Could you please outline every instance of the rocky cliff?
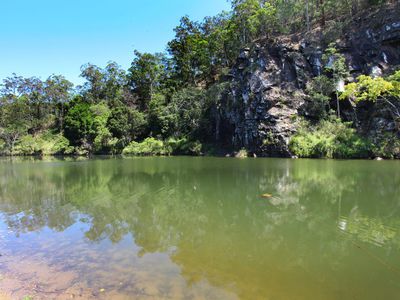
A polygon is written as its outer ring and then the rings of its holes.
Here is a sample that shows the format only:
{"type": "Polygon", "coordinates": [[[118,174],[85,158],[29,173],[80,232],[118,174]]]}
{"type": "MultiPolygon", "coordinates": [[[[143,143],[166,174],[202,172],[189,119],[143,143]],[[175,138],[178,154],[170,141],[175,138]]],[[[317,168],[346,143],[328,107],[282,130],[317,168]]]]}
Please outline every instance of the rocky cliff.
{"type": "MultiPolygon", "coordinates": [[[[299,115],[312,119],[312,113],[306,109],[308,100],[305,87],[308,81],[321,74],[323,67],[322,56],[330,38],[334,38],[337,50],[344,55],[351,75],[346,81],[351,81],[361,74],[376,76],[388,74],[400,65],[400,5],[394,5],[383,8],[364,12],[340,28],[317,28],[309,33],[255,41],[251,48],[243,49],[229,77],[230,89],[224,96],[220,111],[221,125],[219,129],[221,138],[229,141],[235,149],[245,148],[251,153],[261,156],[281,156],[288,157],[292,156],[288,146],[290,138],[297,130],[296,120],[299,115]]],[[[368,103],[356,104],[348,102],[341,104],[343,118],[354,123],[358,130],[365,134],[374,135],[387,131],[399,130],[389,113],[378,104],[368,103]]],[[[332,101],[333,108],[336,102],[332,101]]]]}

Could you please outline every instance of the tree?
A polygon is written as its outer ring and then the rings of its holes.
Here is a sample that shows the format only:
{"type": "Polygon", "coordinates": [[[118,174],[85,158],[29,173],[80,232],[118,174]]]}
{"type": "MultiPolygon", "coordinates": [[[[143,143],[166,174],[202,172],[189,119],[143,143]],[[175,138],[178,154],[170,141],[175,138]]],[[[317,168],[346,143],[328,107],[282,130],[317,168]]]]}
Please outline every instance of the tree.
{"type": "Polygon", "coordinates": [[[105,68],[103,69],[91,64],[88,64],[81,67],[81,76],[87,80],[79,89],[83,97],[90,103],[98,103],[104,100],[106,101],[110,101],[117,98],[123,97],[124,93],[124,88],[127,84],[127,78],[126,73],[119,65],[114,62],[109,62],[105,68]]]}
{"type": "Polygon", "coordinates": [[[114,104],[107,121],[107,126],[114,137],[118,139],[122,149],[133,140],[143,135],[145,128],[147,124],[145,114],[133,108],[127,107],[120,102],[114,104]]]}
{"type": "Polygon", "coordinates": [[[358,76],[357,82],[347,84],[345,87],[345,91],[341,94],[341,99],[352,99],[357,102],[362,101],[370,101],[374,102],[381,101],[387,105],[395,121],[400,123],[400,110],[399,106],[400,96],[400,71],[398,71],[387,79],[380,77],[373,78],[365,75],[358,76]]]}
{"type": "Polygon", "coordinates": [[[272,34],[274,30],[278,30],[277,29],[276,8],[269,3],[270,2],[266,2],[260,6],[249,19],[249,26],[251,33],[254,37],[268,37],[268,35],[272,34]]]}
{"type": "Polygon", "coordinates": [[[90,149],[94,134],[95,134],[94,114],[90,107],[90,103],[83,100],[81,96],[77,96],[69,105],[67,113],[65,119],[65,134],[68,139],[75,145],[84,145],[85,147],[90,149]]]}
{"type": "Polygon", "coordinates": [[[129,84],[132,90],[137,96],[139,100],[139,108],[142,110],[146,110],[150,101],[153,95],[161,85],[161,81],[165,73],[165,67],[162,62],[164,58],[162,54],[141,53],[135,50],[135,57],[133,61],[129,70],[128,76],[129,84]]]}
{"type": "Polygon", "coordinates": [[[81,150],[88,153],[113,153],[117,140],[114,138],[107,125],[108,120],[111,114],[111,111],[105,101],[95,104],[91,104],[78,95],[70,104],[65,120],[65,136],[76,146],[81,147],[81,150]]]}
{"type": "Polygon", "coordinates": [[[19,138],[26,134],[31,125],[28,115],[29,115],[29,105],[25,98],[17,98],[11,104],[6,98],[1,98],[0,105],[1,108],[0,113],[0,138],[3,139],[6,145],[6,148],[9,154],[13,153],[15,145],[19,138]]]}
{"type": "Polygon", "coordinates": [[[168,43],[168,51],[172,59],[174,70],[174,79],[178,82],[180,87],[199,84],[202,82],[206,81],[211,72],[211,69],[209,41],[206,34],[203,32],[201,24],[190,20],[186,15],[185,17],[181,18],[180,25],[175,28],[175,38],[168,43]]]}
{"type": "Polygon", "coordinates": [[[326,72],[332,76],[334,84],[336,87],[336,91],[337,113],[339,119],[340,117],[340,108],[338,92],[341,92],[342,90],[341,86],[344,86],[344,81],[349,75],[345,57],[337,51],[334,44],[330,44],[326,50],[323,56],[323,60],[325,64],[324,68],[326,72]]]}
{"type": "Polygon", "coordinates": [[[311,81],[307,85],[306,90],[311,100],[307,108],[307,110],[310,114],[315,116],[318,119],[323,119],[327,117],[327,107],[330,111],[330,105],[329,105],[332,95],[335,91],[335,85],[332,79],[324,75],[321,75],[316,77],[311,81]]]}
{"type": "Polygon", "coordinates": [[[45,97],[48,103],[52,104],[54,112],[57,118],[60,131],[63,132],[64,128],[65,107],[66,103],[70,100],[71,96],[71,92],[73,87],[73,84],[67,80],[64,76],[58,75],[52,75],[45,81],[45,85],[44,89],[45,97]]]}
{"type": "Polygon", "coordinates": [[[165,111],[166,117],[169,122],[170,135],[178,137],[189,135],[195,133],[199,129],[205,105],[205,95],[203,90],[196,88],[186,88],[176,93],[168,104],[165,111]]]}

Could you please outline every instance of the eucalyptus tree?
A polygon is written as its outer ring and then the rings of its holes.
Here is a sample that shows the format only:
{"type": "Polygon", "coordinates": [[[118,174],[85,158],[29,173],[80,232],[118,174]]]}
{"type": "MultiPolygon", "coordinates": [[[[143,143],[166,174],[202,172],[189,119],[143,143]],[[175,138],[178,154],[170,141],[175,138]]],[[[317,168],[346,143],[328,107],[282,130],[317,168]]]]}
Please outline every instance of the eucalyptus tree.
{"type": "Polygon", "coordinates": [[[161,86],[161,82],[166,74],[166,67],[164,63],[165,57],[163,54],[157,53],[156,54],[144,53],[134,50],[135,57],[127,74],[128,84],[131,90],[138,99],[138,105],[140,110],[147,110],[149,104],[154,93],[156,93],[161,86]]]}

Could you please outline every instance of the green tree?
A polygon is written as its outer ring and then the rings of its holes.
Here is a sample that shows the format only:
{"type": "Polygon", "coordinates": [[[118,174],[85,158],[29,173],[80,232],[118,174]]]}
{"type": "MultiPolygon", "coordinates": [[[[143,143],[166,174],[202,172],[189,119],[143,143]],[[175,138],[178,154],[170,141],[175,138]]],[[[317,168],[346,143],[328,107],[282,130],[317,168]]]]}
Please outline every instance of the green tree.
{"type": "Polygon", "coordinates": [[[147,123],[146,121],[145,114],[133,108],[128,107],[119,102],[118,104],[114,104],[107,121],[107,126],[114,137],[118,139],[121,149],[131,142],[133,140],[140,137],[144,134],[147,123]]]}
{"type": "Polygon", "coordinates": [[[84,144],[88,148],[92,140],[92,136],[95,134],[94,116],[93,112],[90,108],[90,103],[85,101],[79,96],[78,96],[69,104],[68,111],[65,118],[65,134],[68,139],[75,145],[80,145],[84,144]]]}
{"type": "Polygon", "coordinates": [[[66,103],[70,100],[73,84],[67,80],[64,76],[60,75],[52,75],[45,81],[45,85],[44,90],[46,101],[52,105],[52,109],[57,118],[58,126],[61,132],[63,132],[64,128],[65,107],[66,103]]]}
{"type": "Polygon", "coordinates": [[[344,81],[349,75],[348,69],[346,64],[346,60],[343,54],[340,54],[335,47],[335,46],[332,42],[325,51],[323,56],[323,60],[325,64],[324,68],[325,72],[332,76],[333,82],[335,86],[336,91],[336,95],[337,111],[338,118],[340,118],[340,108],[339,97],[338,93],[343,91],[342,87],[344,87],[344,81]]]}
{"type": "Polygon", "coordinates": [[[6,150],[7,154],[11,154],[14,152],[14,148],[17,142],[22,136],[26,135],[30,127],[29,114],[29,103],[22,97],[17,99],[16,99],[11,103],[5,98],[0,98],[0,138],[5,142],[6,150]]]}
{"type": "Polygon", "coordinates": [[[169,123],[169,135],[178,137],[195,134],[200,127],[206,101],[204,90],[197,88],[186,88],[174,94],[170,102],[167,106],[165,111],[167,119],[169,123]]]}
{"type": "Polygon", "coordinates": [[[126,73],[119,65],[114,62],[109,62],[104,69],[101,68],[92,64],[87,64],[81,67],[81,75],[86,81],[83,85],[78,88],[82,96],[90,103],[98,103],[102,101],[110,101],[124,96],[124,88],[127,84],[127,78],[126,73]]]}
{"type": "Polygon", "coordinates": [[[147,110],[153,94],[160,88],[161,82],[165,74],[165,67],[163,64],[164,55],[160,54],[141,53],[135,50],[135,57],[130,67],[128,76],[129,84],[133,92],[137,95],[139,104],[139,108],[142,110],[147,110]]]}
{"type": "Polygon", "coordinates": [[[180,25],[175,28],[175,38],[168,43],[168,51],[172,58],[174,70],[174,77],[177,82],[179,82],[179,86],[184,86],[198,84],[205,80],[210,73],[210,65],[209,42],[206,36],[202,31],[200,24],[191,20],[186,16],[180,20],[180,25]]]}
{"type": "Polygon", "coordinates": [[[332,94],[335,92],[335,86],[333,80],[325,75],[321,75],[316,77],[311,81],[307,85],[306,90],[310,98],[310,102],[306,110],[313,115],[318,119],[323,119],[327,117],[327,113],[330,111],[330,102],[332,94]]]}
{"type": "Polygon", "coordinates": [[[395,121],[400,122],[400,110],[399,106],[400,98],[400,71],[398,71],[387,79],[380,77],[373,78],[365,75],[358,76],[357,82],[350,83],[345,86],[345,91],[341,95],[341,99],[349,98],[357,102],[362,101],[370,101],[375,102],[380,101],[385,103],[389,109],[395,121]]]}

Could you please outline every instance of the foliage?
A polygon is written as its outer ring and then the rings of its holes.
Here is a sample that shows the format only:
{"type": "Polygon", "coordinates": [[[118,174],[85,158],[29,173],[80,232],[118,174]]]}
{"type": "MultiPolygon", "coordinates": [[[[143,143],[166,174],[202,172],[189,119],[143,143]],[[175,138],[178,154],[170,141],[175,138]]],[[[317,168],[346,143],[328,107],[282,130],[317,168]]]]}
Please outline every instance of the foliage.
{"type": "Polygon", "coordinates": [[[349,74],[344,55],[340,54],[336,48],[334,43],[331,43],[327,49],[326,49],[324,54],[322,58],[325,64],[324,68],[326,72],[330,73],[332,76],[335,84],[337,84],[340,80],[344,80],[349,74]]]}
{"type": "MultiPolygon", "coordinates": [[[[175,35],[167,46],[166,53],[143,53],[135,50],[130,68],[126,71],[114,62],[110,62],[103,68],[89,63],[81,67],[81,76],[85,81],[74,89],[73,84],[60,75],[53,75],[44,80],[36,77],[25,78],[14,74],[4,80],[0,88],[0,150],[3,155],[18,155],[57,153],[69,153],[73,150],[75,154],[120,153],[125,149],[133,148],[141,154],[140,147],[148,147],[149,152],[157,152],[183,154],[201,154],[203,145],[228,144],[229,140],[220,133],[226,124],[221,124],[221,107],[230,86],[229,71],[235,64],[241,49],[252,46],[254,42],[273,38],[282,33],[297,33],[318,25],[324,26],[327,21],[334,20],[333,25],[339,27],[345,23],[338,16],[348,16],[372,5],[382,4],[386,1],[354,0],[345,1],[321,0],[317,1],[301,0],[282,1],[250,0],[231,0],[232,10],[200,21],[195,21],[186,16],[180,19],[180,24],[174,29],[175,35]],[[170,148],[164,151],[157,150],[157,143],[153,143],[145,137],[156,137],[170,148]],[[50,131],[53,137],[45,138],[50,131]]],[[[344,82],[348,74],[344,58],[331,43],[323,56],[323,73],[308,83],[307,92],[309,97],[307,112],[317,121],[326,119],[330,112],[330,103],[339,82],[344,82]]],[[[341,97],[362,101],[366,100],[386,102],[396,121],[400,118],[398,104],[400,85],[400,71],[388,78],[360,77],[358,82],[349,84],[341,97]]],[[[337,106],[339,117],[340,111],[338,101],[337,106]]]]}
{"type": "Polygon", "coordinates": [[[160,155],[162,156],[166,155],[170,155],[172,151],[171,147],[167,145],[167,144],[160,140],[158,140],[152,137],[148,137],[150,138],[146,138],[143,142],[131,142],[128,146],[123,149],[123,154],[126,155],[147,156],[152,155],[160,155]]]}
{"type": "Polygon", "coordinates": [[[163,136],[167,136],[169,131],[169,126],[170,122],[166,110],[167,103],[165,95],[161,94],[154,94],[149,104],[148,117],[148,128],[151,134],[156,135],[158,134],[163,136]]]}
{"type": "Polygon", "coordinates": [[[185,137],[179,138],[175,138],[171,137],[165,141],[155,139],[155,138],[150,137],[141,142],[131,142],[128,146],[123,149],[123,154],[128,155],[144,156],[155,155],[160,155],[162,156],[174,154],[175,155],[202,155],[202,144],[198,141],[192,141],[185,137]]]}
{"type": "Polygon", "coordinates": [[[129,108],[121,103],[115,105],[111,110],[109,117],[108,117],[106,126],[114,137],[117,138],[122,146],[126,146],[131,140],[142,136],[145,130],[147,123],[145,114],[133,108],[129,108]]]}
{"type": "Polygon", "coordinates": [[[373,143],[372,148],[373,155],[376,157],[388,158],[389,159],[395,159],[393,158],[399,159],[400,157],[400,137],[395,133],[386,133],[385,135],[379,136],[377,140],[373,143]]]}
{"type": "Polygon", "coordinates": [[[65,119],[65,135],[72,141],[74,145],[80,147],[88,152],[101,153],[105,153],[109,152],[114,153],[114,148],[118,141],[112,134],[107,126],[107,122],[111,114],[109,107],[103,102],[97,104],[91,105],[87,102],[83,101],[78,97],[70,109],[69,109],[65,119]]]}
{"type": "Polygon", "coordinates": [[[76,97],[74,101],[70,103],[67,114],[65,120],[65,131],[66,137],[70,140],[75,144],[78,144],[83,141],[91,138],[95,131],[94,118],[93,112],[90,108],[90,103],[83,101],[80,97],[76,97]]]}
{"type": "Polygon", "coordinates": [[[74,148],[70,146],[69,142],[66,138],[59,134],[55,135],[49,132],[46,132],[35,136],[31,135],[26,135],[20,138],[18,142],[12,151],[12,155],[58,155],[71,154],[74,152],[74,148]]]}
{"type": "Polygon", "coordinates": [[[201,155],[202,153],[202,144],[198,141],[192,141],[185,137],[181,138],[172,138],[172,137],[167,140],[167,144],[171,150],[171,153],[175,155],[201,155]]]}
{"type": "Polygon", "coordinates": [[[298,132],[290,141],[290,149],[297,157],[312,158],[357,158],[368,157],[370,149],[370,143],[365,139],[361,137],[356,133],[355,129],[351,128],[349,123],[344,123],[338,119],[332,118],[328,120],[324,120],[315,126],[310,126],[310,124],[306,122],[302,123],[298,132]]]}
{"type": "Polygon", "coordinates": [[[244,1],[233,1],[233,11],[234,15],[233,19],[237,26],[240,33],[240,39],[243,45],[249,42],[258,37],[263,37],[268,34],[272,33],[272,30],[276,29],[276,7],[267,1],[251,0],[246,0],[244,1]]]}
{"type": "Polygon", "coordinates": [[[196,88],[185,88],[174,94],[170,102],[166,107],[164,114],[164,119],[166,120],[168,128],[167,132],[169,136],[184,136],[195,132],[199,130],[205,106],[205,95],[203,90],[196,88]]]}
{"type": "Polygon", "coordinates": [[[309,102],[307,107],[307,111],[317,119],[325,119],[328,115],[328,110],[331,97],[335,89],[333,81],[325,75],[316,76],[312,81],[308,83],[306,89],[309,96],[309,102]]]}
{"type": "Polygon", "coordinates": [[[164,75],[165,71],[165,66],[162,65],[163,59],[163,54],[158,54],[140,53],[139,51],[135,51],[135,57],[133,61],[129,70],[128,78],[130,86],[137,95],[139,99],[139,105],[142,110],[147,109],[148,105],[152,98],[152,96],[160,86],[161,79],[164,75]]]}
{"type": "Polygon", "coordinates": [[[249,155],[247,150],[243,148],[239,150],[235,155],[236,158],[247,158],[249,155]]]}
{"type": "Polygon", "coordinates": [[[199,23],[191,21],[187,16],[182,18],[179,26],[174,29],[175,33],[175,38],[168,43],[168,51],[172,56],[173,63],[175,68],[175,76],[181,83],[181,85],[194,84],[199,80],[203,80],[209,74],[208,41],[205,35],[200,28],[200,24],[199,23]]]}
{"type": "Polygon", "coordinates": [[[319,120],[327,118],[331,109],[330,103],[334,94],[336,99],[336,108],[338,117],[340,118],[340,114],[339,93],[344,85],[345,80],[349,75],[348,69],[346,63],[345,57],[337,51],[334,43],[331,43],[325,51],[322,57],[323,67],[322,74],[314,78],[309,82],[307,84],[306,90],[310,100],[307,104],[307,111],[309,115],[315,119],[319,120]]]}
{"type": "Polygon", "coordinates": [[[18,140],[22,136],[26,134],[30,126],[29,115],[29,106],[27,102],[24,98],[19,99],[15,99],[12,103],[6,102],[1,104],[0,119],[0,137],[4,142],[4,148],[6,149],[5,153],[12,153],[15,145],[18,140]]]}
{"type": "Polygon", "coordinates": [[[81,69],[81,76],[86,80],[83,86],[79,87],[81,94],[88,103],[97,103],[103,101],[109,101],[122,96],[124,92],[124,88],[127,84],[127,79],[126,72],[118,65],[114,62],[111,62],[103,69],[91,64],[84,65],[81,69]]]}
{"type": "Polygon", "coordinates": [[[345,87],[345,92],[341,96],[342,99],[351,98],[358,102],[367,100],[375,102],[381,97],[394,94],[400,92],[400,90],[396,90],[392,82],[388,81],[381,77],[372,78],[372,77],[364,75],[358,76],[358,82],[349,83],[345,87]]]}
{"type": "Polygon", "coordinates": [[[397,71],[386,79],[381,77],[377,77],[373,78],[369,76],[363,75],[359,76],[357,82],[350,83],[345,86],[345,91],[340,95],[341,99],[351,99],[357,102],[364,101],[370,101],[374,102],[381,101],[385,103],[390,110],[393,116],[396,121],[400,120],[400,110],[397,103],[400,101],[400,71],[397,71]]]}

